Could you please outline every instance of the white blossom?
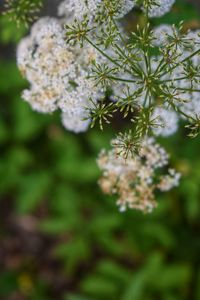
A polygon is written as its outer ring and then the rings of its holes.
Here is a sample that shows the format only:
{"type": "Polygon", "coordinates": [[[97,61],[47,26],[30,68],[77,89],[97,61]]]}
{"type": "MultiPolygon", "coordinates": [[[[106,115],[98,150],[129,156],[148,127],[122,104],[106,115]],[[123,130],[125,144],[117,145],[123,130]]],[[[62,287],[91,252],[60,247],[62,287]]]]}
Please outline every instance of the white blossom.
{"type": "MultiPolygon", "coordinates": [[[[58,12],[58,16],[65,16],[68,21],[75,19],[82,20],[86,15],[89,21],[94,21],[99,11],[103,11],[104,7],[106,4],[104,0],[65,0],[59,5],[58,12]]],[[[150,6],[148,13],[149,17],[159,17],[163,15],[168,12],[171,8],[175,1],[176,0],[157,0],[157,3],[150,6]]],[[[122,18],[128,13],[135,7],[137,6],[137,0],[119,0],[118,6],[119,8],[117,15],[118,18],[122,18]]],[[[142,9],[145,10],[143,6],[142,5],[142,9]]]]}
{"type": "MultiPolygon", "coordinates": [[[[119,196],[117,203],[121,212],[124,212],[127,208],[140,210],[146,212],[150,212],[157,206],[157,202],[155,201],[154,194],[155,190],[168,191],[179,184],[180,174],[173,169],[169,169],[168,174],[157,172],[157,170],[167,166],[169,157],[165,150],[151,138],[147,138],[142,142],[139,154],[133,156],[129,155],[126,160],[118,154],[118,150],[116,146],[107,152],[105,150],[101,152],[97,160],[99,167],[103,173],[99,183],[104,193],[109,194],[116,194],[119,196]]],[[[116,141],[111,144],[113,145],[117,145],[116,141]]]]}
{"type": "Polygon", "coordinates": [[[156,107],[153,113],[153,118],[158,118],[159,122],[161,126],[155,128],[154,126],[153,131],[156,136],[160,136],[167,137],[173,134],[177,131],[178,127],[178,117],[177,113],[171,110],[161,107],[156,107]]]}
{"type": "MultiPolygon", "coordinates": [[[[61,3],[58,9],[58,15],[67,17],[67,20],[74,19],[81,20],[86,16],[91,21],[93,21],[100,10],[101,11],[104,7],[104,0],[66,0],[62,2],[61,3]]],[[[135,0],[119,0],[119,4],[118,4],[120,8],[118,14],[117,13],[118,18],[120,18],[127,14],[134,6],[135,4],[135,0]]]]}
{"type": "Polygon", "coordinates": [[[175,0],[157,0],[157,4],[153,6],[149,9],[148,15],[150,18],[155,17],[160,17],[169,12],[172,6],[175,2],[175,0]]]}
{"type": "Polygon", "coordinates": [[[72,114],[71,114],[68,112],[62,113],[61,118],[62,116],[62,121],[63,125],[67,130],[72,131],[76,133],[79,133],[84,132],[88,129],[90,122],[90,120],[83,120],[84,112],[79,111],[79,112],[72,114]]]}
{"type": "Polygon", "coordinates": [[[177,172],[173,169],[169,169],[168,172],[168,174],[163,176],[158,186],[158,187],[162,192],[166,192],[173,188],[173,187],[177,187],[179,184],[181,176],[181,174],[177,172]]]}
{"type": "Polygon", "coordinates": [[[172,34],[173,30],[171,25],[167,24],[162,24],[158,26],[153,29],[153,31],[154,39],[153,44],[158,47],[163,46],[167,41],[168,40],[167,35],[168,35],[172,34]]]}
{"type": "Polygon", "coordinates": [[[64,126],[68,129],[75,132],[85,131],[89,125],[89,121],[84,121],[85,113],[85,108],[91,104],[89,100],[92,96],[93,101],[97,101],[100,92],[94,85],[91,79],[87,79],[89,70],[90,63],[94,60],[101,60],[101,58],[92,47],[86,46],[81,49],[77,46],[73,47],[67,45],[64,39],[64,31],[59,21],[54,18],[43,18],[34,24],[31,30],[30,36],[23,39],[20,43],[17,50],[17,60],[18,66],[24,76],[30,82],[30,89],[23,91],[23,98],[31,105],[34,110],[45,113],[52,112],[59,109],[63,112],[62,119],[64,126]]]}

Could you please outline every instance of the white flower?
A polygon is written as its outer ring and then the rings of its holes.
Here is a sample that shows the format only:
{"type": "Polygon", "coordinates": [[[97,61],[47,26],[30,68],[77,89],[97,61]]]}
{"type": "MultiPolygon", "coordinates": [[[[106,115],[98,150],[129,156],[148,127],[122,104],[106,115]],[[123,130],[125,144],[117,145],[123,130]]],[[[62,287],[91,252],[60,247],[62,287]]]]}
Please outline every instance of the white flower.
{"type": "Polygon", "coordinates": [[[148,14],[150,18],[155,17],[160,17],[169,12],[172,6],[175,2],[175,0],[157,0],[157,4],[151,7],[148,13],[148,14]]]}
{"type": "Polygon", "coordinates": [[[175,133],[177,131],[178,127],[178,117],[177,113],[171,110],[161,107],[156,107],[153,113],[153,118],[158,118],[160,122],[161,126],[159,126],[155,128],[152,129],[155,135],[160,136],[166,137],[171,135],[175,133]]]}
{"type": "Polygon", "coordinates": [[[163,46],[167,41],[168,40],[167,35],[171,35],[173,32],[172,26],[168,24],[162,24],[154,28],[153,33],[155,40],[153,42],[154,45],[158,47],[163,46]]]}
{"type": "Polygon", "coordinates": [[[104,193],[109,194],[117,194],[120,198],[116,201],[120,211],[123,212],[128,208],[141,210],[145,212],[150,212],[158,205],[154,198],[154,190],[167,191],[179,184],[180,174],[176,172],[171,168],[168,173],[163,175],[159,172],[157,170],[166,166],[169,158],[167,152],[151,138],[147,138],[142,143],[139,155],[134,155],[136,156],[129,155],[126,160],[122,156],[118,154],[117,141],[112,141],[112,145],[116,145],[111,150],[107,152],[103,150],[100,154],[97,161],[98,164],[103,173],[99,183],[104,193]]]}
{"type": "MultiPolygon", "coordinates": [[[[179,88],[186,89],[183,94],[182,97],[185,101],[181,102],[176,105],[184,112],[192,117],[196,115],[200,115],[200,98],[198,90],[199,90],[200,84],[199,78],[197,75],[196,81],[192,81],[192,86],[191,84],[191,80],[190,78],[186,78],[183,80],[176,81],[176,86],[179,88]],[[190,88],[192,90],[197,90],[196,92],[194,91],[189,92],[190,88]]],[[[200,30],[195,30],[197,31],[191,31],[186,35],[186,39],[191,40],[191,45],[193,45],[194,46],[190,49],[182,49],[182,58],[185,58],[189,56],[195,51],[199,50],[200,46],[200,30]]],[[[186,77],[183,66],[179,66],[181,67],[175,69],[171,77],[175,79],[177,78],[186,77]]],[[[198,70],[200,63],[200,57],[199,55],[195,55],[190,59],[189,66],[197,69],[198,70]]],[[[184,115],[180,116],[184,119],[185,119],[184,115]]]]}
{"type": "MultiPolygon", "coordinates": [[[[58,12],[58,16],[65,16],[67,19],[67,21],[72,21],[73,19],[82,20],[86,15],[90,22],[94,22],[95,18],[100,11],[103,11],[106,4],[104,0],[65,0],[59,5],[58,12]]],[[[159,17],[163,15],[168,12],[171,8],[175,1],[176,0],[157,0],[157,4],[151,6],[149,10],[149,17],[159,17]]],[[[118,7],[119,5],[119,10],[116,17],[120,18],[124,17],[128,13],[137,5],[137,0],[119,0],[118,7]]],[[[145,10],[143,6],[142,5],[142,9],[145,10]]],[[[112,1],[115,3],[117,1],[112,1]]]]}
{"type": "Polygon", "coordinates": [[[20,43],[17,50],[17,60],[18,66],[24,76],[30,82],[30,89],[23,92],[23,98],[31,105],[34,110],[44,113],[52,112],[59,108],[63,112],[62,119],[64,126],[69,130],[76,132],[86,131],[90,121],[83,121],[85,114],[85,110],[90,104],[89,98],[96,102],[101,92],[94,86],[92,79],[87,79],[89,70],[90,63],[94,60],[101,62],[101,58],[95,49],[87,45],[81,49],[78,47],[72,47],[66,44],[64,31],[58,19],[52,18],[43,18],[34,24],[31,30],[30,36],[23,39],[20,43]]]}
{"type": "Polygon", "coordinates": [[[32,106],[33,110],[43,113],[52,112],[56,110],[57,108],[57,103],[59,99],[59,93],[55,93],[57,92],[52,88],[48,86],[42,88],[36,85],[31,87],[29,90],[24,90],[22,94],[22,98],[32,106]]]}
{"type": "Polygon", "coordinates": [[[168,170],[169,174],[162,176],[161,180],[158,186],[158,187],[160,190],[160,191],[164,192],[168,191],[174,187],[177,187],[179,184],[181,176],[181,174],[177,172],[173,169],[170,169],[168,170]]]}
{"type": "Polygon", "coordinates": [[[84,132],[87,131],[88,128],[90,123],[90,120],[83,120],[84,112],[80,113],[82,112],[71,114],[67,112],[64,113],[62,113],[62,123],[65,128],[70,131],[72,131],[76,133],[84,132]]]}
{"type": "MultiPolygon", "coordinates": [[[[105,5],[104,0],[64,0],[60,5],[58,9],[58,15],[67,17],[67,21],[69,21],[73,19],[82,20],[86,15],[89,20],[90,21],[94,21],[95,17],[98,13],[98,12],[103,10],[105,5]]],[[[120,9],[117,16],[120,18],[127,14],[135,5],[135,0],[119,0],[119,5],[120,9]]]]}
{"type": "MultiPolygon", "coordinates": [[[[187,98],[188,102],[183,103],[179,105],[180,109],[188,115],[192,117],[199,116],[200,116],[200,97],[198,92],[190,92],[192,93],[187,93],[185,97],[187,98]]],[[[186,119],[184,118],[186,117],[182,116],[183,119],[186,119]]]]}

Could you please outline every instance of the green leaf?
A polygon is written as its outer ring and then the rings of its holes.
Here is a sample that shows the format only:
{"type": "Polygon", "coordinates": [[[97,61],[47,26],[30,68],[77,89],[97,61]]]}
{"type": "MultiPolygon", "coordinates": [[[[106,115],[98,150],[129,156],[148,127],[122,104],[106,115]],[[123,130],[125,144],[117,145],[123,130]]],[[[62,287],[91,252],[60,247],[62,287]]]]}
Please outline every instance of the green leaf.
{"type": "Polygon", "coordinates": [[[34,112],[28,103],[25,103],[25,101],[19,97],[17,97],[14,102],[13,105],[13,131],[14,139],[21,140],[32,140],[37,137],[39,136],[40,132],[45,126],[46,125],[49,118],[49,116],[47,115],[39,114],[38,112],[34,112]]]}
{"type": "Polygon", "coordinates": [[[72,294],[64,296],[64,300],[93,300],[90,298],[86,297],[76,294],[72,294]]]}
{"type": "Polygon", "coordinates": [[[113,295],[117,295],[118,289],[118,287],[114,282],[110,281],[107,279],[100,276],[94,275],[90,275],[92,276],[87,277],[82,281],[81,285],[81,289],[83,292],[93,296],[93,297],[97,297],[97,299],[101,298],[106,297],[106,299],[115,299],[113,295]]]}
{"type": "Polygon", "coordinates": [[[125,283],[129,281],[130,275],[130,271],[129,271],[124,267],[118,264],[114,261],[110,260],[103,260],[98,263],[96,270],[98,273],[106,278],[110,278],[111,279],[116,280],[116,284],[125,283]]]}
{"type": "Polygon", "coordinates": [[[145,286],[146,276],[144,272],[140,272],[137,274],[135,274],[135,276],[131,278],[130,282],[127,286],[124,293],[121,298],[121,300],[142,300],[143,293],[144,293],[145,286]]]}
{"type": "Polygon", "coordinates": [[[66,270],[70,273],[75,271],[77,266],[81,263],[87,262],[89,258],[91,253],[90,252],[91,250],[88,243],[89,241],[85,239],[81,236],[80,238],[75,238],[71,240],[69,236],[69,241],[61,244],[56,247],[55,252],[56,257],[59,257],[63,262],[66,270]]]}
{"type": "Polygon", "coordinates": [[[40,201],[44,200],[47,195],[47,192],[50,186],[51,181],[50,177],[48,173],[44,171],[40,171],[36,173],[32,173],[24,177],[23,178],[20,183],[20,187],[19,192],[17,197],[16,206],[18,213],[27,213],[33,211],[40,202],[40,201]]]}
{"type": "Polygon", "coordinates": [[[0,277],[0,296],[2,296],[2,298],[9,295],[16,290],[18,285],[17,280],[17,274],[14,272],[4,271],[6,272],[1,272],[0,277]]]}

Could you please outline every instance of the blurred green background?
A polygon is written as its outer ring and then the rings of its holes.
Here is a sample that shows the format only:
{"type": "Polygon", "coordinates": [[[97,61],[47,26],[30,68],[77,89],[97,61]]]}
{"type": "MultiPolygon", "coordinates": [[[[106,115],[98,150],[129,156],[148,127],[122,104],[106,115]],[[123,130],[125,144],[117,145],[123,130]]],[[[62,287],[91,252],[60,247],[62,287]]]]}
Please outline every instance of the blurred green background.
{"type": "MultiPolygon", "coordinates": [[[[101,148],[108,148],[110,140],[115,133],[115,129],[107,128],[103,133],[97,128],[80,135],[67,132],[62,128],[58,114],[44,115],[34,112],[20,97],[21,92],[27,85],[17,70],[15,60],[15,43],[26,33],[24,28],[18,28],[1,15],[0,19],[1,43],[0,68],[0,237],[0,300],[167,300],[200,300],[200,145],[199,138],[189,140],[183,128],[174,136],[161,142],[171,154],[172,163],[183,175],[180,187],[167,194],[157,195],[159,206],[151,215],[145,215],[139,212],[129,211],[123,214],[119,213],[115,204],[115,199],[102,194],[97,184],[100,174],[95,161],[97,155],[101,148]]],[[[153,22],[157,25],[163,23],[176,23],[186,19],[185,28],[200,28],[200,14],[197,9],[184,1],[180,0],[169,14],[153,22]]]]}

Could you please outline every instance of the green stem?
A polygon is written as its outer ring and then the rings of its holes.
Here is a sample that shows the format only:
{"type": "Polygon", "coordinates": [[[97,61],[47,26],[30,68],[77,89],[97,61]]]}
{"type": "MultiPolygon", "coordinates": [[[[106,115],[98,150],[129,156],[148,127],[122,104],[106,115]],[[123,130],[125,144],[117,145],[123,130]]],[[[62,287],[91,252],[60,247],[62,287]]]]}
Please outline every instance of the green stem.
{"type": "Polygon", "coordinates": [[[182,77],[178,78],[165,80],[161,81],[162,83],[165,82],[171,82],[178,81],[186,79],[188,79],[187,75],[186,77],[182,77]]]}
{"type": "Polygon", "coordinates": [[[87,37],[85,37],[86,41],[92,46],[105,57],[110,61],[117,66],[121,68],[122,67],[117,61],[113,59],[99,48],[87,37]]]}
{"type": "Polygon", "coordinates": [[[168,73],[170,73],[172,71],[180,65],[187,61],[188,60],[189,60],[200,52],[200,49],[198,49],[198,50],[194,52],[190,55],[188,56],[180,62],[175,65],[171,68],[160,75],[160,77],[161,77],[167,74],[168,73]]]}
{"type": "MultiPolygon", "coordinates": [[[[143,72],[139,66],[135,64],[133,64],[132,60],[127,56],[117,44],[115,44],[115,45],[118,50],[123,56],[123,57],[128,60],[131,65],[133,70],[135,71],[135,73],[139,75],[140,78],[143,72]]],[[[117,31],[121,40],[124,45],[126,50],[129,52],[129,48],[128,50],[126,42],[121,33],[114,19],[112,17],[112,21],[115,27],[115,28],[117,31]]]]}
{"type": "Polygon", "coordinates": [[[143,54],[145,62],[147,74],[149,73],[150,69],[150,67],[148,63],[148,58],[147,60],[148,54],[147,56],[145,51],[143,51],[143,54]]]}
{"type": "Polygon", "coordinates": [[[147,90],[145,95],[145,99],[143,104],[144,108],[146,105],[149,93],[149,90],[147,90]]]}
{"type": "Polygon", "coordinates": [[[98,47],[87,37],[85,37],[86,41],[92,46],[100,53],[115,65],[121,68],[122,70],[123,68],[125,72],[130,74],[133,75],[132,72],[128,71],[130,70],[124,69],[124,67],[123,66],[119,64],[116,60],[112,58],[103,51],[98,47]]]}
{"type": "Polygon", "coordinates": [[[119,81],[132,83],[136,83],[138,81],[126,79],[122,78],[120,78],[113,76],[108,76],[108,78],[114,80],[119,81]]]}
{"type": "Polygon", "coordinates": [[[161,66],[164,61],[164,58],[162,58],[159,63],[154,73],[154,76],[158,74],[156,73],[158,73],[161,66]]]}
{"type": "Polygon", "coordinates": [[[195,89],[183,88],[178,88],[178,87],[175,89],[179,90],[191,92],[200,92],[200,90],[199,89],[195,89]]]}
{"type": "Polygon", "coordinates": [[[115,46],[117,49],[126,60],[129,61],[133,70],[137,75],[133,74],[135,75],[133,76],[137,76],[138,75],[141,79],[142,73],[142,71],[138,69],[138,67],[132,63],[131,59],[128,57],[126,55],[122,50],[116,43],[115,46]]]}
{"type": "Polygon", "coordinates": [[[176,106],[175,107],[174,103],[169,102],[169,105],[171,105],[173,109],[177,112],[177,111],[187,119],[192,120],[194,121],[195,119],[191,116],[187,114],[180,109],[176,106]]]}

